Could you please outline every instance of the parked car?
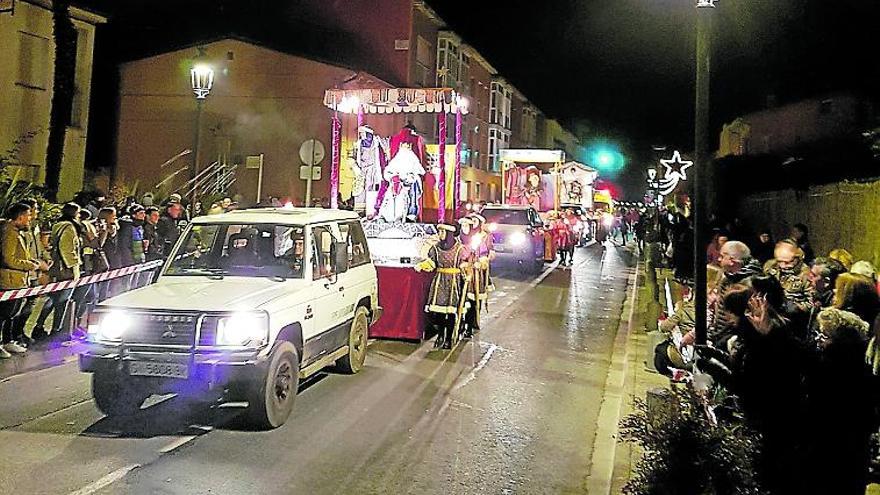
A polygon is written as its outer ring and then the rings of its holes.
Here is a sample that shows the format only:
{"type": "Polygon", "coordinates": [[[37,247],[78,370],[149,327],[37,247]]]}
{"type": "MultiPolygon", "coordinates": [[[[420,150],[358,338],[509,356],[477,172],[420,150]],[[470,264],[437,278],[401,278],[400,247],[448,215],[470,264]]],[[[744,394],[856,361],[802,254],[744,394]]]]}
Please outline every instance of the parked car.
{"type": "Polygon", "coordinates": [[[497,262],[513,261],[518,264],[521,269],[535,274],[540,273],[544,264],[545,239],[543,229],[544,224],[537,211],[529,206],[519,206],[490,204],[483,208],[481,214],[486,218],[487,228],[492,233],[497,262]]]}
{"type": "Polygon", "coordinates": [[[380,317],[376,275],[363,230],[356,213],[337,210],[302,208],[275,208],[238,211],[195,219],[184,231],[155,283],[102,302],[89,319],[87,348],[80,356],[80,370],[92,373],[92,393],[99,408],[109,416],[134,414],[151,394],[171,393],[222,398],[248,402],[248,418],[257,427],[272,428],[282,425],[291,413],[299,381],[333,364],[346,373],[357,373],[364,365],[369,325],[380,317]]]}

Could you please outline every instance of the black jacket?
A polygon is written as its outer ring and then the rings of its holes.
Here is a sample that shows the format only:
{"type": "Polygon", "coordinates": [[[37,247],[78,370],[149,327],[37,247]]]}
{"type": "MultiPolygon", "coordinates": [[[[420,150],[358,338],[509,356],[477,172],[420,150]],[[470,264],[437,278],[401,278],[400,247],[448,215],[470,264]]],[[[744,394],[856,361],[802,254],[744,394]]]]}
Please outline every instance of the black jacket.
{"type": "Polygon", "coordinates": [[[174,245],[177,241],[180,235],[180,230],[178,226],[178,221],[171,217],[165,214],[160,219],[156,226],[156,237],[162,247],[162,251],[165,256],[169,255],[174,245]]]}

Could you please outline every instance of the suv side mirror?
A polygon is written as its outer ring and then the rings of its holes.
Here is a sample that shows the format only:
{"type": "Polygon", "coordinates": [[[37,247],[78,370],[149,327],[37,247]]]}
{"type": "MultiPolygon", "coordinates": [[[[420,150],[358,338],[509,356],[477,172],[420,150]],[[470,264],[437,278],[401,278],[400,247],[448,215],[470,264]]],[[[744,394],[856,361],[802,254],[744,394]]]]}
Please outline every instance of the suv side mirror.
{"type": "Polygon", "coordinates": [[[335,242],[333,245],[333,254],[334,272],[338,274],[347,272],[349,268],[348,246],[347,242],[335,242]]]}

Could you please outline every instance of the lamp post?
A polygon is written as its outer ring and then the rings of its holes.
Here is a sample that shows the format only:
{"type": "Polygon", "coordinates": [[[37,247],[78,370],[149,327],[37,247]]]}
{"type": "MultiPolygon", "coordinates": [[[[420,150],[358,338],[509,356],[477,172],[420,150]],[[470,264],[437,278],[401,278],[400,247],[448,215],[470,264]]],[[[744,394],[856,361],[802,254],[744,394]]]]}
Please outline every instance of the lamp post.
{"type": "Polygon", "coordinates": [[[709,138],[710,73],[712,14],[716,0],[697,0],[696,43],[696,65],[694,146],[695,150],[694,196],[692,200],[692,210],[694,229],[694,262],[695,340],[697,344],[705,344],[707,340],[707,297],[706,248],[706,230],[705,220],[707,203],[706,187],[707,183],[705,175],[708,169],[710,157],[709,138]]]}
{"type": "Polygon", "coordinates": [[[199,48],[199,52],[190,71],[192,90],[196,98],[197,109],[195,125],[195,132],[193,154],[193,170],[192,174],[194,185],[191,195],[191,206],[192,217],[196,214],[196,207],[198,187],[195,187],[195,182],[198,172],[200,155],[201,120],[204,102],[213,87],[214,71],[210,65],[202,61],[205,54],[204,49],[199,48]]]}

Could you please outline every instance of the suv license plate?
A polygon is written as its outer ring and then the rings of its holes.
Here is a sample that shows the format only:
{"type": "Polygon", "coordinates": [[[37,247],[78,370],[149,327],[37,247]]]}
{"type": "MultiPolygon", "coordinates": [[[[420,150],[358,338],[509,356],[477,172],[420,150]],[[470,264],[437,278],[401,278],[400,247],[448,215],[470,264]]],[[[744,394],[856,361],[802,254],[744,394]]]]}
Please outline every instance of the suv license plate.
{"type": "Polygon", "coordinates": [[[186,364],[161,362],[139,361],[133,361],[128,364],[129,375],[136,376],[166,377],[171,378],[179,378],[184,379],[188,378],[188,368],[186,364]]]}

